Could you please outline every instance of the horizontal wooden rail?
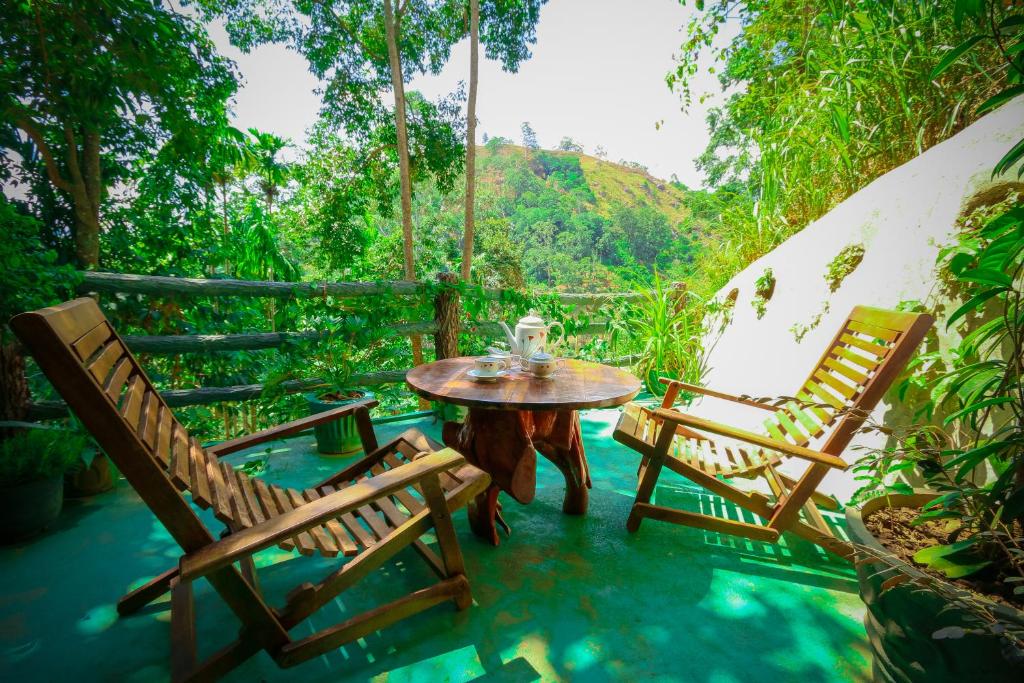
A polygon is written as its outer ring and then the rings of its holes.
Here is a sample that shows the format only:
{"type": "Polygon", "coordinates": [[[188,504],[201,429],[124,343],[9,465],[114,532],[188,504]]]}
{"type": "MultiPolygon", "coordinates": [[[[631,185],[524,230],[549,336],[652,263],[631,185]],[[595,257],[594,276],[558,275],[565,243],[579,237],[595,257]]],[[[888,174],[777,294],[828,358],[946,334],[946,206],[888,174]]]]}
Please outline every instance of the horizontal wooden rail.
{"type": "MultiPolygon", "coordinates": [[[[170,407],[180,407],[236,401],[246,401],[259,398],[265,390],[265,384],[252,384],[218,387],[204,387],[192,389],[166,390],[159,392],[170,407]]],[[[375,386],[405,382],[407,370],[396,370],[352,375],[350,383],[354,386],[375,386]]],[[[69,414],[66,405],[61,401],[47,401],[30,404],[29,413],[33,419],[46,419],[63,417],[69,414]]],[[[290,380],[279,383],[278,389],[286,393],[293,393],[312,390],[326,386],[324,380],[317,378],[290,380]]]]}
{"type": "Polygon", "coordinates": [[[196,296],[237,296],[279,298],[312,298],[328,296],[349,298],[390,293],[405,295],[413,295],[423,292],[422,283],[406,281],[358,282],[281,282],[191,278],[85,271],[81,273],[83,280],[78,289],[82,293],[98,292],[129,293],[162,296],[173,294],[196,296]]]}
{"type": "MultiPolygon", "coordinates": [[[[265,384],[251,384],[219,387],[204,387],[192,389],[166,390],[159,392],[170,407],[178,407],[253,400],[263,395],[265,384]]],[[[376,386],[403,383],[408,370],[397,370],[351,375],[351,386],[376,386]]],[[[35,420],[63,418],[69,414],[66,404],[61,401],[44,401],[29,404],[28,417],[35,420]]],[[[278,388],[286,393],[293,393],[312,390],[326,386],[324,380],[317,378],[299,380],[290,380],[281,383],[278,388]]],[[[631,364],[637,360],[637,356],[625,356],[608,362],[612,365],[622,366],[631,364]]]]}
{"type": "MultiPolygon", "coordinates": [[[[172,294],[195,296],[237,296],[275,298],[314,298],[328,296],[346,298],[362,297],[390,293],[400,295],[416,295],[427,291],[423,283],[415,281],[343,282],[283,282],[173,277],[87,271],[81,273],[83,279],[78,288],[80,293],[128,293],[161,296],[172,294]]],[[[643,294],[635,292],[620,293],[556,293],[558,299],[562,304],[584,307],[595,307],[613,302],[638,300],[643,294]]],[[[500,298],[502,289],[486,289],[484,294],[490,298],[500,298]]]]}
{"type": "MultiPolygon", "coordinates": [[[[137,353],[149,353],[159,355],[185,353],[198,353],[270,349],[277,348],[289,343],[318,341],[328,336],[330,332],[318,331],[299,332],[247,333],[216,335],[127,335],[123,338],[131,350],[137,353]]],[[[433,334],[438,328],[433,321],[408,323],[397,323],[389,326],[386,333],[404,336],[415,334],[433,334]]],[[[485,322],[463,328],[463,332],[476,336],[482,336],[500,339],[505,335],[497,323],[485,322]]],[[[581,335],[597,335],[606,331],[606,322],[596,321],[583,328],[581,335]]]]}

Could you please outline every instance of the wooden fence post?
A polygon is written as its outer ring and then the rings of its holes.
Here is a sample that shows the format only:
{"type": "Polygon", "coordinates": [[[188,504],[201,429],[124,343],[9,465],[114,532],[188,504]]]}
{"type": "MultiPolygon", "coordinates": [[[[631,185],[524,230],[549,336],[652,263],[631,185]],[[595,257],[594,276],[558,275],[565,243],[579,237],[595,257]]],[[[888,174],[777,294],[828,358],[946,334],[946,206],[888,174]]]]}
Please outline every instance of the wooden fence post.
{"type": "Polygon", "coordinates": [[[436,295],[434,300],[436,329],[434,337],[436,358],[441,359],[459,357],[458,340],[460,318],[460,304],[458,292],[452,287],[459,281],[456,273],[446,272],[438,273],[438,281],[444,288],[436,295]]]}

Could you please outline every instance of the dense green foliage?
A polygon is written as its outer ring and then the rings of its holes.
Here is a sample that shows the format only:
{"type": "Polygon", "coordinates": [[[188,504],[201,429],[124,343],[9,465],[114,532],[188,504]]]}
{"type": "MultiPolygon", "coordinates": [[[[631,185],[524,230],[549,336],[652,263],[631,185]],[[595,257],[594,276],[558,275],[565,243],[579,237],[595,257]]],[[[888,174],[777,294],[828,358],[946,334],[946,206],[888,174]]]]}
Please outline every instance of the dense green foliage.
{"type": "MultiPolygon", "coordinates": [[[[100,222],[114,209],[110,189],[115,186],[149,185],[164,200],[174,199],[179,220],[190,220],[183,213],[196,207],[214,140],[226,125],[227,105],[237,86],[230,62],[216,53],[203,25],[190,17],[164,8],[162,4],[137,0],[85,0],[74,2],[6,2],[0,11],[0,142],[18,156],[0,156],[0,175],[33,188],[27,208],[53,231],[53,240],[85,267],[97,267],[100,251],[100,222]],[[142,172],[143,168],[161,171],[159,175],[142,172]]],[[[137,207],[143,214],[150,206],[137,207]]]]}
{"type": "MultiPolygon", "coordinates": [[[[763,0],[740,3],[716,0],[706,3],[689,26],[676,68],[667,76],[668,85],[681,93],[685,105],[694,99],[693,78],[702,68],[717,74],[728,99],[707,116],[712,140],[697,161],[712,187],[733,190],[736,202],[726,209],[725,240],[720,249],[705,250],[694,281],[699,290],[711,293],[743,267],[868,183],[965,127],[986,110],[980,107],[1015,75],[995,41],[976,41],[970,54],[955,49],[979,30],[963,17],[962,2],[844,0],[784,2],[763,0]],[[718,38],[725,22],[739,23],[740,31],[726,43],[718,38]]],[[[1007,13],[1001,3],[965,3],[990,6],[997,24],[1007,13]]]]}
{"type": "Polygon", "coordinates": [[[12,436],[0,440],[0,487],[7,487],[30,482],[63,474],[81,455],[87,444],[86,437],[64,430],[40,429],[19,430],[12,436]]]}
{"type": "Polygon", "coordinates": [[[907,493],[911,488],[896,475],[912,471],[924,480],[929,488],[943,494],[926,507],[919,520],[947,520],[954,532],[950,543],[921,550],[915,558],[954,579],[973,575],[1005,598],[1024,603],[1024,368],[1020,362],[1024,349],[1024,205],[1016,195],[998,205],[984,210],[969,220],[957,242],[940,253],[940,264],[952,292],[964,302],[941,324],[960,331],[963,340],[949,354],[948,365],[939,351],[921,355],[914,363],[924,371],[904,383],[902,393],[917,397],[916,387],[927,392],[917,411],[924,417],[941,419],[941,425],[916,426],[894,434],[891,445],[862,459],[856,467],[865,484],[857,496],[863,498],[890,492],[907,493]]]}

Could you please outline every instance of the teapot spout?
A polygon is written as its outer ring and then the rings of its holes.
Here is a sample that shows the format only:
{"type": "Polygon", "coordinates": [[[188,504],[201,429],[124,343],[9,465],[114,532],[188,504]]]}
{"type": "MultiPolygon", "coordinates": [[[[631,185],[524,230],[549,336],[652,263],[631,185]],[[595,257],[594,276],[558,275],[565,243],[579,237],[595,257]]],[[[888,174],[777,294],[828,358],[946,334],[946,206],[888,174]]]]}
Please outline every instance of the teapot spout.
{"type": "Polygon", "coordinates": [[[520,350],[514,334],[505,322],[499,320],[499,324],[502,328],[504,332],[512,354],[519,354],[520,350]]]}

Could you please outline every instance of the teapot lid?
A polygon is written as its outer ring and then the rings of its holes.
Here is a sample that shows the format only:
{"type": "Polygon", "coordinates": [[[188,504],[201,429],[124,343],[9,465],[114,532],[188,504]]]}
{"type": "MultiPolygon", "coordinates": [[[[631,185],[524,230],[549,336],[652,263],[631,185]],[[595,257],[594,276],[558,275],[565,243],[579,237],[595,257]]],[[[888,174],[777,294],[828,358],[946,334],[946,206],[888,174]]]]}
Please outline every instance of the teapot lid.
{"type": "Polygon", "coordinates": [[[521,318],[518,322],[520,324],[532,326],[539,326],[543,325],[543,319],[538,316],[535,309],[530,309],[529,314],[521,318]]]}

